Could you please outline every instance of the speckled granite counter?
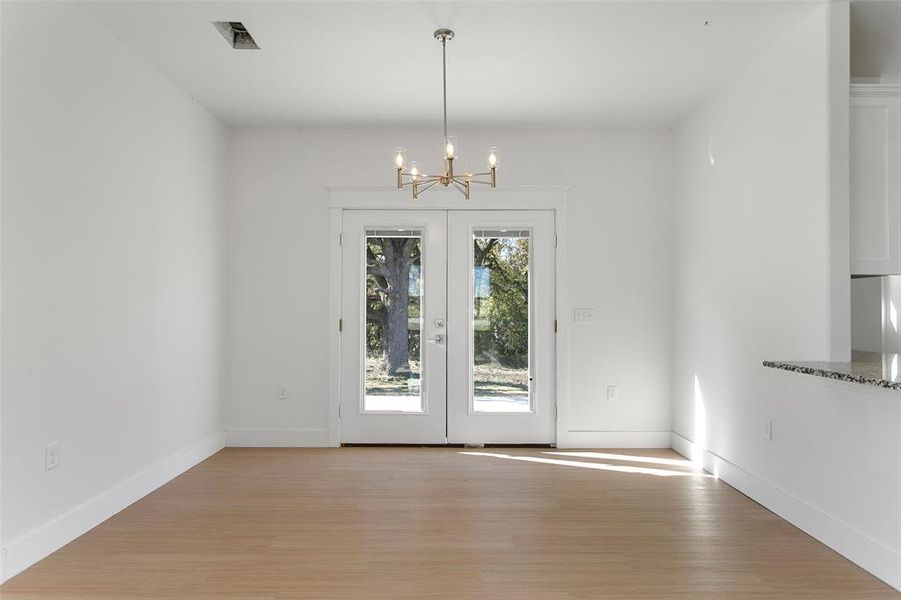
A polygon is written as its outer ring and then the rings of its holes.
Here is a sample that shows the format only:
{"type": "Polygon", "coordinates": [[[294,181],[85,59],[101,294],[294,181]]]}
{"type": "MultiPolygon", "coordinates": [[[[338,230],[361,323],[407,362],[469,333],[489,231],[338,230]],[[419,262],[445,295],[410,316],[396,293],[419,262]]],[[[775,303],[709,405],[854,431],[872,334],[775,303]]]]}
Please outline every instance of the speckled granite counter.
{"type": "Polygon", "coordinates": [[[873,352],[857,351],[852,351],[851,362],[804,362],[764,361],[763,366],[774,368],[832,379],[897,390],[901,390],[901,357],[897,354],[885,354],[873,352]]]}

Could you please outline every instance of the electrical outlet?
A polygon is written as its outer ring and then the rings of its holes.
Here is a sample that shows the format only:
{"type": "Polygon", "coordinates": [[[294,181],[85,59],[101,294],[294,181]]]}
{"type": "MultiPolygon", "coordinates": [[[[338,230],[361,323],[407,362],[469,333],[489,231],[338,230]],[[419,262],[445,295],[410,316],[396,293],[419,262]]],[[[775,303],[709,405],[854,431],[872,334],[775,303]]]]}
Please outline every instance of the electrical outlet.
{"type": "Polygon", "coordinates": [[[607,399],[609,402],[613,402],[617,400],[617,386],[613,385],[607,385],[607,399]]]}
{"type": "Polygon", "coordinates": [[[594,323],[595,319],[594,308],[576,308],[573,312],[573,323],[582,323],[587,324],[594,323]]]}
{"type": "Polygon", "coordinates": [[[45,446],[45,470],[49,471],[57,468],[59,461],[59,456],[60,450],[58,441],[45,446]]]}
{"type": "Polygon", "coordinates": [[[278,399],[283,400],[287,400],[289,397],[289,393],[287,387],[283,386],[282,385],[279,389],[278,394],[278,399]]]}
{"type": "Polygon", "coordinates": [[[773,420],[768,419],[764,421],[763,428],[763,437],[768,441],[773,442],[773,420]]]}

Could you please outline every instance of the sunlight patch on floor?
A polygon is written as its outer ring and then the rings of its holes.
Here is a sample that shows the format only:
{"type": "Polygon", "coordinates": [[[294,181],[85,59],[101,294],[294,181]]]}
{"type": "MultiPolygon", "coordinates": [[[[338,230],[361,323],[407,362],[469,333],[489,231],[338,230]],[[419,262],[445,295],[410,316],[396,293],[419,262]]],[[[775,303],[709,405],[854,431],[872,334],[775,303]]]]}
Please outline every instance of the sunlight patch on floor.
{"type": "Polygon", "coordinates": [[[697,471],[678,471],[646,467],[615,465],[603,463],[575,461],[540,457],[483,452],[461,451],[460,455],[487,457],[518,461],[565,466],[622,473],[639,474],[667,477],[678,476],[704,478],[712,478],[712,475],[697,471]]]}
{"type": "Polygon", "coordinates": [[[685,459],[673,459],[645,456],[636,456],[621,454],[598,452],[576,451],[548,451],[543,454],[581,458],[590,458],[651,464],[685,467],[693,467],[692,461],[685,459]]]}

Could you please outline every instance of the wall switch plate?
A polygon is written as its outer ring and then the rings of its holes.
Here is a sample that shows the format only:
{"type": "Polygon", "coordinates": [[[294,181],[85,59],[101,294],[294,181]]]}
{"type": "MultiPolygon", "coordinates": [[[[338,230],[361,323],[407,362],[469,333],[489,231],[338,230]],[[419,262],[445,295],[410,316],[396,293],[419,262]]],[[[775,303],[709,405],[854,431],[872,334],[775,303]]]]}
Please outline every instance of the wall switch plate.
{"type": "Polygon", "coordinates": [[[59,454],[60,450],[58,441],[45,446],[45,470],[49,471],[57,468],[59,461],[59,454]]]}
{"type": "Polygon", "coordinates": [[[595,323],[595,313],[593,308],[576,308],[573,312],[573,323],[595,323]]]}
{"type": "Polygon", "coordinates": [[[617,386],[613,385],[607,385],[607,400],[612,402],[617,400],[617,386]]]}
{"type": "Polygon", "coordinates": [[[282,400],[286,400],[289,398],[289,394],[288,390],[285,386],[281,386],[279,389],[278,394],[278,399],[282,400]]]}
{"type": "Polygon", "coordinates": [[[763,437],[768,441],[773,442],[773,420],[768,419],[764,421],[763,432],[763,437]]]}

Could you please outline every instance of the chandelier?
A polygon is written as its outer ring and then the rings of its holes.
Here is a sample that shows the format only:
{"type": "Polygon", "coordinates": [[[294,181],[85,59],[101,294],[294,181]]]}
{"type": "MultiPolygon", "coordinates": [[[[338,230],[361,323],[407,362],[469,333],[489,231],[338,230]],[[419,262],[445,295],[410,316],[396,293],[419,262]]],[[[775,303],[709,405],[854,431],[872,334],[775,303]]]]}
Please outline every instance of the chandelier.
{"type": "Polygon", "coordinates": [[[405,148],[395,148],[395,166],[398,190],[410,185],[413,199],[418,199],[419,195],[438,184],[447,187],[451,185],[461,191],[468,200],[472,183],[488,185],[492,188],[496,188],[497,156],[497,148],[493,146],[489,147],[488,162],[488,171],[480,173],[464,172],[458,175],[454,170],[454,162],[457,158],[456,153],[457,141],[456,137],[448,136],[447,123],[447,88],[446,65],[446,43],[454,37],[454,32],[449,29],[439,29],[434,32],[434,38],[441,43],[442,52],[444,150],[444,172],[440,175],[429,175],[420,171],[417,162],[411,161],[407,170],[405,148]]]}

